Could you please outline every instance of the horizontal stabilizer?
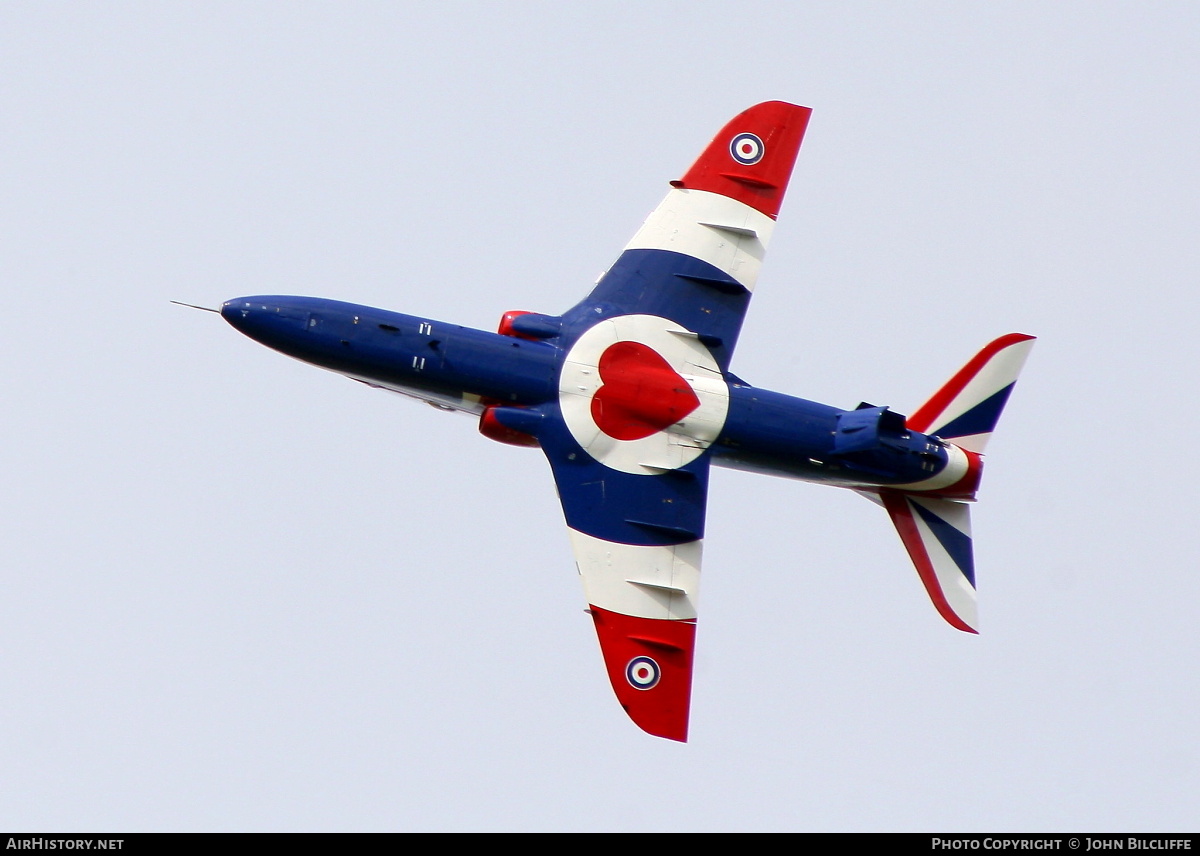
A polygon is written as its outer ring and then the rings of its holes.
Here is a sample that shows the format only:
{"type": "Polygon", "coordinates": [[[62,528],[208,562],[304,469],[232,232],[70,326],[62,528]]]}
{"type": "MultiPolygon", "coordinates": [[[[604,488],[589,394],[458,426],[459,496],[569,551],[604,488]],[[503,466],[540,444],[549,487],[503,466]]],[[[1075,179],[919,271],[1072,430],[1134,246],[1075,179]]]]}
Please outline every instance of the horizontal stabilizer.
{"type": "Polygon", "coordinates": [[[1014,333],[1003,336],[988,344],[915,413],[906,420],[908,428],[922,433],[935,435],[972,452],[983,453],[1034,342],[1034,336],[1014,333]]]}
{"type": "Polygon", "coordinates": [[[880,496],[935,608],[950,625],[965,632],[978,633],[977,605],[969,504],[937,498],[918,497],[896,491],[882,490],[880,496]]]}

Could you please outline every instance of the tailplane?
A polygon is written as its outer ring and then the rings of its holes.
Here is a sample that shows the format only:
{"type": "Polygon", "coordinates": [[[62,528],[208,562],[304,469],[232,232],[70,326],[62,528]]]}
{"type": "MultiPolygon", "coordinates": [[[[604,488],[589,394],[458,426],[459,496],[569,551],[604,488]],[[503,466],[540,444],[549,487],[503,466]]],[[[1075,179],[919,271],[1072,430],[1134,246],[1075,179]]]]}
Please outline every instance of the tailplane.
{"type": "Polygon", "coordinates": [[[969,451],[982,453],[992,433],[1033,344],[1035,338],[1025,334],[1013,333],[1001,337],[987,345],[906,421],[910,429],[937,436],[969,451]]]}
{"type": "MultiPolygon", "coordinates": [[[[897,489],[882,489],[878,493],[936,610],[950,625],[965,632],[979,633],[969,504],[962,501],[897,489]]],[[[938,437],[973,454],[976,462],[991,436],[1035,339],[1029,335],[1012,333],[1001,337],[987,345],[924,404],[906,423],[910,429],[938,437]]]]}
{"type": "Polygon", "coordinates": [[[879,494],[935,608],[950,625],[965,632],[978,633],[977,601],[970,520],[970,506],[963,502],[903,493],[899,491],[884,490],[879,494]]]}

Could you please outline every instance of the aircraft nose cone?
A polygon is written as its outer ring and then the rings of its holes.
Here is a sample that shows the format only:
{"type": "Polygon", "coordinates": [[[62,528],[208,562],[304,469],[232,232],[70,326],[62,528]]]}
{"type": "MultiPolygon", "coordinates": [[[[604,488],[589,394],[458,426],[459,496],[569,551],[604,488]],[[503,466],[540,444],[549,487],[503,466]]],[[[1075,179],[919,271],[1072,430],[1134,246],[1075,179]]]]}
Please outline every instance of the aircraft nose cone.
{"type": "Polygon", "coordinates": [[[256,325],[256,320],[260,319],[267,306],[261,306],[245,298],[230,299],[221,305],[220,315],[237,330],[251,336],[251,331],[256,325]]]}
{"type": "Polygon", "coordinates": [[[232,298],[221,305],[220,314],[232,326],[246,336],[272,348],[302,358],[301,352],[317,343],[309,332],[311,312],[301,299],[273,296],[232,298]]]}
{"type": "Polygon", "coordinates": [[[228,323],[240,332],[260,342],[271,335],[274,318],[276,314],[274,306],[260,298],[234,298],[221,305],[220,314],[228,323]]]}
{"type": "Polygon", "coordinates": [[[258,338],[271,332],[293,327],[302,327],[307,314],[290,308],[281,298],[263,297],[242,297],[229,300],[222,304],[220,314],[229,323],[241,332],[254,338],[258,338]]]}

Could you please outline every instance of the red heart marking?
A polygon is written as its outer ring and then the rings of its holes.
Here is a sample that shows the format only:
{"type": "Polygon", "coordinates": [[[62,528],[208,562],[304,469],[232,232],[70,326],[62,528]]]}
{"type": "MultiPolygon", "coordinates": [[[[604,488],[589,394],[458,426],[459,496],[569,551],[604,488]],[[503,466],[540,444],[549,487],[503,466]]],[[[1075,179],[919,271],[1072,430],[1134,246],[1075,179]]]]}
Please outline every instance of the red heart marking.
{"type": "Polygon", "coordinates": [[[596,391],[591,404],[591,414],[597,426],[607,435],[619,440],[638,440],[649,436],[683,419],[701,404],[691,386],[655,351],[642,343],[623,340],[608,347],[600,357],[598,367],[602,386],[596,391]]]}

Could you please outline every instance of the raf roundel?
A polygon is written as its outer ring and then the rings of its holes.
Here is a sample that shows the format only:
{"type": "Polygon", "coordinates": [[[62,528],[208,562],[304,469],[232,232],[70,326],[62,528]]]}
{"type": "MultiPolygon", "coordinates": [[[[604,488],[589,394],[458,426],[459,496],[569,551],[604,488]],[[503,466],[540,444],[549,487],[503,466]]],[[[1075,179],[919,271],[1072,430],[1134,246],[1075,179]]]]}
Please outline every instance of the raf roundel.
{"type": "Polygon", "coordinates": [[[644,656],[639,656],[631,660],[626,668],[626,677],[631,686],[640,690],[647,690],[653,688],[658,682],[661,675],[661,671],[657,663],[651,658],[644,656]]]}
{"type": "Polygon", "coordinates": [[[755,134],[746,132],[736,135],[730,143],[730,152],[735,161],[743,165],[749,166],[758,163],[765,153],[765,147],[761,139],[755,134]]]}

